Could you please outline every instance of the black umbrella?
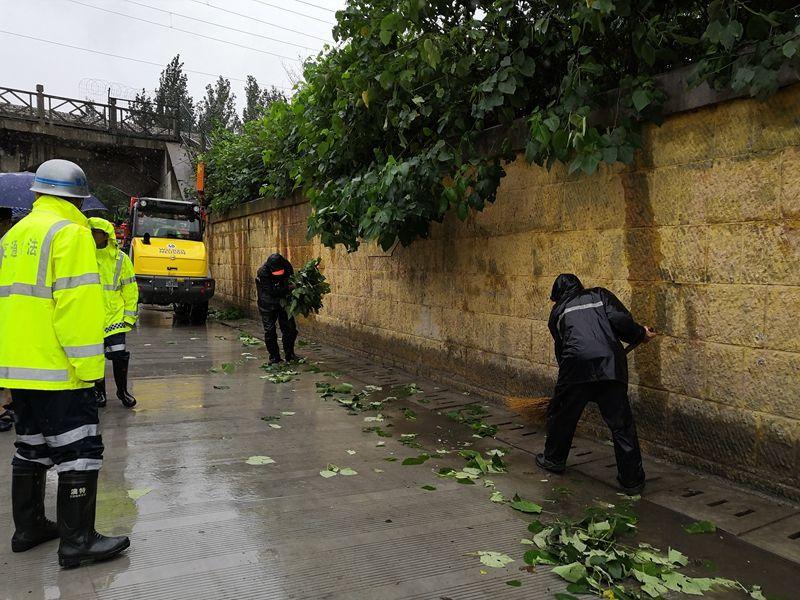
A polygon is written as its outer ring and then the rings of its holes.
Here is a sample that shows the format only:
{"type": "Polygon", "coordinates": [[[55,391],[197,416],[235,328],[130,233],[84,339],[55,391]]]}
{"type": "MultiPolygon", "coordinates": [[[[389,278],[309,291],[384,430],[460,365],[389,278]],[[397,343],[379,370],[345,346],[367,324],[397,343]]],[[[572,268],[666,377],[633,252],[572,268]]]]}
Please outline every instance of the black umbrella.
{"type": "MultiPolygon", "coordinates": [[[[30,172],[20,172],[16,173],[0,173],[0,208],[10,208],[16,217],[31,210],[34,200],[34,192],[30,191],[35,175],[30,172]]],[[[83,200],[82,211],[105,211],[109,210],[95,197],[91,196],[83,200]]]]}

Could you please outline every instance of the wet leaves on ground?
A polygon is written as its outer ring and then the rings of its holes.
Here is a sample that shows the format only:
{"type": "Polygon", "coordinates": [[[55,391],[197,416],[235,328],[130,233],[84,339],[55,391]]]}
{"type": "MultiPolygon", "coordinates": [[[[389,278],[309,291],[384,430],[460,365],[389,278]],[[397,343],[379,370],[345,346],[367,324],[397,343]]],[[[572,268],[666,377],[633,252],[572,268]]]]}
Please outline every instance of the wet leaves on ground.
{"type": "Polygon", "coordinates": [[[357,471],[351,468],[347,467],[340,467],[334,464],[328,464],[326,468],[318,473],[324,478],[330,478],[338,475],[347,476],[352,476],[357,475],[357,471]]]}

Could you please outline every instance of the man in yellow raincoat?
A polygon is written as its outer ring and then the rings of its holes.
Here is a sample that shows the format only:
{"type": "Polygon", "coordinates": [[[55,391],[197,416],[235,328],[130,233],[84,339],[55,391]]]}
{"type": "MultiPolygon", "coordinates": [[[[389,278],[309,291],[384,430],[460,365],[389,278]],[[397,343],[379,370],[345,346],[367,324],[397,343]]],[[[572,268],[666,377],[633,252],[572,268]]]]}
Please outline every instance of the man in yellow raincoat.
{"type": "Polygon", "coordinates": [[[12,552],[22,552],[59,537],[58,563],[66,568],[111,558],[130,546],[128,537],[104,537],[94,530],[98,476],[104,449],[92,384],[103,375],[103,296],[93,242],[86,217],[78,210],[84,198],[90,197],[85,172],[77,165],[64,159],[48,160],[37,169],[32,190],[36,197],[31,213],[9,230],[0,242],[0,386],[11,390],[16,417],[16,451],[12,460],[12,506],[15,531],[11,541],[12,552]],[[54,464],[58,473],[57,526],[45,517],[45,471],[54,464]]]}
{"type": "MultiPolygon", "coordinates": [[[[130,354],[126,347],[126,333],[132,329],[138,319],[138,289],[131,260],[118,246],[113,224],[104,219],[93,217],[89,221],[96,247],[96,254],[105,303],[104,351],[107,359],[111,360],[118,398],[127,409],[136,406],[136,399],[128,390],[128,373],[130,354]]],[[[95,390],[98,406],[105,406],[107,401],[105,379],[95,382],[95,390]]]]}

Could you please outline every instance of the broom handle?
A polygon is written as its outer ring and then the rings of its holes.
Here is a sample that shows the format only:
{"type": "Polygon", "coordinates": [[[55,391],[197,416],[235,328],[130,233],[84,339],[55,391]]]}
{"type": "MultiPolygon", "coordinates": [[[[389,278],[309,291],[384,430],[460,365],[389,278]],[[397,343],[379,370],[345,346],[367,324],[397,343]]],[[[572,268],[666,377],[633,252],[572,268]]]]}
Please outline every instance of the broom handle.
{"type": "Polygon", "coordinates": [[[626,355],[631,353],[635,348],[641,344],[644,338],[643,339],[631,344],[627,345],[624,350],[626,355]]]}

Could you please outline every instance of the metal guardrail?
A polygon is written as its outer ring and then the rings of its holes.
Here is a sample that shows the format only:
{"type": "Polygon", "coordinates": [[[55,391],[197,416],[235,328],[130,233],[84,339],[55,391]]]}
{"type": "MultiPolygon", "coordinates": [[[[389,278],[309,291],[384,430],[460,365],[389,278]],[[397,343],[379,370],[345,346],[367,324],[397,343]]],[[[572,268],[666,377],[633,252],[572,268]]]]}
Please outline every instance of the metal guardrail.
{"type": "Polygon", "coordinates": [[[4,87],[0,86],[0,116],[78,128],[103,131],[117,135],[181,141],[180,121],[176,111],[171,114],[161,114],[136,108],[136,102],[110,97],[107,104],[46,94],[42,85],[37,85],[35,92],[4,87]]]}

